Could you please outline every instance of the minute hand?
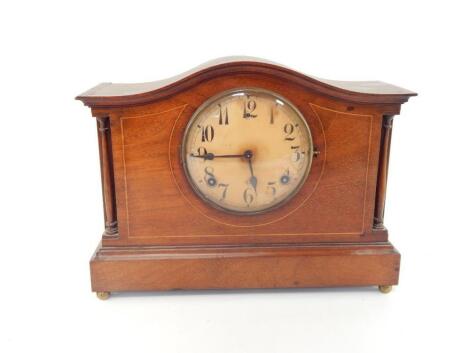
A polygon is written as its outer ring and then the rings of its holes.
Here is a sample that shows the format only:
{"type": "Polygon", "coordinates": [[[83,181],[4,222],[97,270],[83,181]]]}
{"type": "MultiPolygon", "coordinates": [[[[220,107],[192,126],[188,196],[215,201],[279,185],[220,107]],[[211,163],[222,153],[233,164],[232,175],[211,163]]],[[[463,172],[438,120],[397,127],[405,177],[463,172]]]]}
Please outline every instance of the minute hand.
{"type": "Polygon", "coordinates": [[[192,157],[201,158],[202,158],[205,160],[212,160],[215,158],[240,158],[244,157],[244,154],[228,155],[215,155],[212,153],[207,153],[203,155],[199,155],[191,154],[192,157]]]}

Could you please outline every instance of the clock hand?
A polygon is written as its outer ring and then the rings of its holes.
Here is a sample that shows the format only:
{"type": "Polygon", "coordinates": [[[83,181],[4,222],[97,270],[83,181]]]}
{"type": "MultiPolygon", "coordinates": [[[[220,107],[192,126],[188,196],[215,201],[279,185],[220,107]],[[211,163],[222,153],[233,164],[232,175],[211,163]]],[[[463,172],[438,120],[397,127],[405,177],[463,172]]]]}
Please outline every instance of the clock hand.
{"type": "Polygon", "coordinates": [[[212,153],[207,153],[203,155],[196,155],[191,153],[190,155],[191,157],[202,158],[205,160],[212,160],[215,158],[237,158],[246,157],[245,154],[227,155],[215,155],[212,153]]]}
{"type": "Polygon", "coordinates": [[[244,157],[248,159],[248,163],[250,171],[251,176],[249,180],[249,182],[252,186],[256,194],[257,191],[256,189],[257,187],[257,180],[256,176],[254,176],[252,161],[253,153],[249,150],[244,153],[244,157]]]}
{"type": "Polygon", "coordinates": [[[245,156],[243,154],[239,154],[237,155],[214,155],[214,158],[240,158],[245,156]]]}
{"type": "Polygon", "coordinates": [[[253,171],[252,163],[251,158],[249,159],[248,160],[251,176],[249,181],[252,186],[256,194],[257,190],[256,191],[257,183],[257,178],[254,176],[253,171]]]}

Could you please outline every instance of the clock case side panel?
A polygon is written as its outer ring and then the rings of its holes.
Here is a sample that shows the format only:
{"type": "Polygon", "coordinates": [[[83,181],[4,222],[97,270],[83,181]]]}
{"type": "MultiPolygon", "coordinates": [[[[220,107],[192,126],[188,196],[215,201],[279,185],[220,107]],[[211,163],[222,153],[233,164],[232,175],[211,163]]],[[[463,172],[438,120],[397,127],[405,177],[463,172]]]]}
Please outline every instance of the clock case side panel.
{"type": "MultiPolygon", "coordinates": [[[[101,241],[101,246],[126,246],[133,243],[129,238],[131,227],[129,220],[130,214],[128,202],[128,193],[133,191],[128,189],[128,182],[127,171],[131,166],[126,165],[125,134],[125,122],[129,116],[132,118],[133,113],[129,114],[127,109],[115,108],[93,108],[92,115],[97,118],[98,126],[104,122],[106,125],[106,134],[103,134],[99,127],[100,156],[103,187],[103,200],[105,212],[105,231],[102,236],[101,241]],[[108,224],[112,220],[114,228],[112,234],[108,230],[108,224]],[[113,216],[108,218],[108,214],[113,216]]],[[[146,111],[149,115],[153,115],[153,107],[146,111]]],[[[167,105],[163,101],[161,106],[165,110],[167,105]]],[[[184,105],[178,108],[184,109],[184,105]]]]}
{"type": "Polygon", "coordinates": [[[400,113],[400,104],[373,104],[369,105],[357,104],[340,100],[331,102],[330,97],[326,97],[319,95],[313,102],[312,107],[316,106],[333,111],[337,114],[343,114],[347,117],[362,116],[370,118],[371,124],[369,140],[367,171],[365,178],[367,186],[364,193],[364,213],[363,230],[360,237],[355,241],[366,242],[388,242],[388,230],[384,227],[377,227],[376,215],[381,213],[383,218],[384,198],[386,186],[386,178],[388,163],[388,156],[390,144],[389,125],[384,121],[390,121],[389,118],[400,113]]]}

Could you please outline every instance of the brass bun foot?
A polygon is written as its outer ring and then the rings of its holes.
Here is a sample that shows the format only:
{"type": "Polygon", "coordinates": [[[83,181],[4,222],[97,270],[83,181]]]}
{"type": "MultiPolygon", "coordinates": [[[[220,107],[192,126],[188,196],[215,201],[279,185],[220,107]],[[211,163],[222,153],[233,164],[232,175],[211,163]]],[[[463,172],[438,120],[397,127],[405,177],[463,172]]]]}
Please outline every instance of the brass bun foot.
{"type": "Polygon", "coordinates": [[[101,300],[107,300],[110,296],[110,292],[104,291],[100,292],[96,292],[97,297],[101,300]]]}
{"type": "Polygon", "coordinates": [[[392,286],[390,285],[379,285],[378,288],[380,292],[386,294],[391,292],[392,288],[392,286]]]}

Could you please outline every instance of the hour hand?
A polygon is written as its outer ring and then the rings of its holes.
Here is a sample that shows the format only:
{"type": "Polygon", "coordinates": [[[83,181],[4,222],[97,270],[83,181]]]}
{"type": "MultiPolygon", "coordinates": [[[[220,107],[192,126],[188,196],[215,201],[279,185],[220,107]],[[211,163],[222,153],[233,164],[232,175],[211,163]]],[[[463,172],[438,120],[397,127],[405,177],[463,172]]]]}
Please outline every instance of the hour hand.
{"type": "Polygon", "coordinates": [[[252,163],[251,158],[248,159],[248,160],[251,177],[250,176],[249,182],[252,186],[256,194],[257,182],[257,177],[255,176],[254,175],[252,163]]]}
{"type": "Polygon", "coordinates": [[[257,191],[256,189],[257,187],[257,178],[255,176],[251,176],[249,181],[253,188],[256,194],[257,191]]]}

